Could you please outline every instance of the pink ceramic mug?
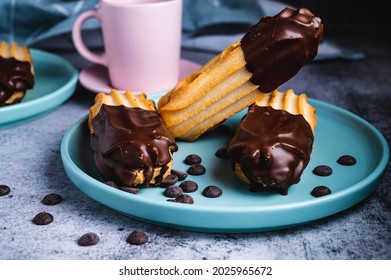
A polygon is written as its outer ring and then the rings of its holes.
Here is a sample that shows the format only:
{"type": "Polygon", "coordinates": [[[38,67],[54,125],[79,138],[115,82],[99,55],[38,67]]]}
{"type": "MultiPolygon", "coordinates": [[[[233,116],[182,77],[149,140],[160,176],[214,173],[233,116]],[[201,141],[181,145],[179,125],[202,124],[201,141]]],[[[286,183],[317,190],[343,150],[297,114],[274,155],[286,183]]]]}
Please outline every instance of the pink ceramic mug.
{"type": "Polygon", "coordinates": [[[87,11],[80,15],[75,22],[72,33],[74,45],[79,53],[85,58],[91,62],[104,65],[108,68],[109,78],[112,86],[118,89],[129,89],[133,91],[152,92],[168,90],[175,86],[179,78],[179,70],[182,20],[182,0],[101,0],[99,8],[87,11]],[[101,55],[91,52],[82,41],[81,28],[84,22],[91,17],[101,21],[105,52],[101,55]]]}

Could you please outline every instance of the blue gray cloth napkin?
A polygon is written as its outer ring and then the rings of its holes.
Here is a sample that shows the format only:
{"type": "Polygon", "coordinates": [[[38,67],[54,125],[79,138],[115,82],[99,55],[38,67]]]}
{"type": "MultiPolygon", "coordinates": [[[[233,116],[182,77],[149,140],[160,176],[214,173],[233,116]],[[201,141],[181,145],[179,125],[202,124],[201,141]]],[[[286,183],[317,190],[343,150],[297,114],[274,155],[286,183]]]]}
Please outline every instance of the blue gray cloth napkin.
{"type": "MultiPolygon", "coordinates": [[[[183,0],[182,45],[183,49],[199,50],[219,53],[228,45],[240,39],[249,28],[263,16],[276,14],[288,5],[282,2],[271,0],[183,0]]],[[[38,48],[51,49],[74,49],[70,33],[71,35],[72,26],[78,15],[87,10],[97,7],[99,4],[99,0],[0,0],[0,40],[4,40],[10,43],[16,41],[20,44],[38,48]]],[[[321,43],[316,59],[344,58],[349,59],[359,59],[365,57],[362,53],[347,49],[325,39],[321,43]]],[[[83,26],[83,37],[90,48],[95,49],[103,49],[103,41],[99,22],[91,18],[83,26]]]]}

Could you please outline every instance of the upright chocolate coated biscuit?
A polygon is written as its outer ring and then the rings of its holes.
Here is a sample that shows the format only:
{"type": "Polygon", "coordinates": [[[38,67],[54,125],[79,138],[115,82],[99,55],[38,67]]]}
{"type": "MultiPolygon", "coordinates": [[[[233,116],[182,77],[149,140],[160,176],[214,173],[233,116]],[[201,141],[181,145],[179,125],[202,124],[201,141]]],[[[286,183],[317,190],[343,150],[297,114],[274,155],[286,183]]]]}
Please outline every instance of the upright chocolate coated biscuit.
{"type": "Polygon", "coordinates": [[[16,42],[10,45],[9,45],[4,41],[0,43],[0,107],[13,104],[18,103],[23,99],[27,90],[33,88],[35,84],[34,74],[34,70],[29,50],[26,46],[19,46],[16,42]]]}
{"type": "Polygon", "coordinates": [[[147,187],[152,184],[157,185],[170,174],[172,163],[172,155],[178,148],[172,135],[160,118],[152,100],[147,100],[145,94],[134,95],[128,91],[122,95],[113,89],[109,95],[101,93],[96,96],[95,104],[90,109],[89,125],[91,136],[91,147],[93,151],[95,162],[100,174],[105,181],[114,181],[118,187],[147,187]]]}
{"type": "Polygon", "coordinates": [[[231,160],[231,166],[235,171],[238,167],[249,181],[252,191],[260,190],[263,187],[272,187],[277,189],[283,195],[287,195],[289,187],[293,184],[299,182],[301,174],[309,162],[314,138],[310,125],[305,120],[302,115],[293,115],[283,110],[276,110],[271,107],[261,107],[254,105],[249,108],[248,113],[239,126],[235,135],[230,141],[228,145],[228,150],[231,160]]]}
{"type": "Polygon", "coordinates": [[[276,90],[271,93],[263,96],[256,103],[249,107],[247,113],[242,119],[235,132],[235,136],[228,143],[228,151],[231,161],[232,168],[240,179],[250,185],[250,191],[257,191],[263,188],[273,188],[277,190],[283,195],[287,195],[289,186],[299,182],[302,173],[309,162],[314,140],[314,132],[316,125],[316,110],[308,102],[306,94],[296,95],[292,89],[282,93],[276,90]]]}

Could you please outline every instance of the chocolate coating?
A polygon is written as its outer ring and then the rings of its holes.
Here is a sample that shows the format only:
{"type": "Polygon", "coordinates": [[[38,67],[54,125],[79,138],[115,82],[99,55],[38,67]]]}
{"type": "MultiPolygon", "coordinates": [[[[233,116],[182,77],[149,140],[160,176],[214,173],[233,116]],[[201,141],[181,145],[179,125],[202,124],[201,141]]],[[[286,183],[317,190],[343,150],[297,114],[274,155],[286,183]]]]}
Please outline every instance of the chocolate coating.
{"type": "Polygon", "coordinates": [[[91,147],[94,153],[95,163],[103,179],[115,181],[119,186],[132,186],[136,177],[136,172],[130,169],[141,169],[145,177],[142,187],[148,187],[153,178],[154,168],[161,167],[161,171],[159,176],[155,178],[155,183],[160,183],[164,174],[168,168],[167,164],[172,160],[170,151],[177,151],[178,148],[173,137],[161,120],[157,111],[138,108],[131,108],[124,106],[112,106],[103,104],[99,112],[92,121],[94,132],[91,136],[91,147]]]}
{"type": "Polygon", "coordinates": [[[323,25],[320,19],[307,9],[303,8],[296,10],[286,8],[278,14],[272,17],[264,17],[247,32],[241,41],[241,47],[245,57],[247,70],[253,74],[251,80],[254,84],[259,85],[260,90],[264,92],[271,92],[290,79],[307,63],[311,61],[317,54],[319,43],[323,35],[323,25]]]}
{"type": "Polygon", "coordinates": [[[293,184],[299,182],[301,174],[309,162],[314,138],[311,128],[302,115],[293,115],[283,110],[277,110],[270,107],[262,107],[255,105],[249,107],[247,115],[243,118],[236,131],[235,135],[228,144],[228,152],[231,158],[231,165],[234,171],[236,164],[239,164],[243,173],[251,183],[250,191],[256,191],[261,189],[261,187],[270,187],[278,189],[282,195],[287,195],[289,187],[293,184]]]}
{"type": "MultiPolygon", "coordinates": [[[[33,88],[35,82],[34,77],[31,71],[31,66],[29,62],[24,61],[20,61],[14,58],[6,58],[0,57],[0,106],[4,106],[6,101],[10,98],[14,91],[19,91],[24,92],[28,89],[33,88]]],[[[20,102],[21,99],[18,99],[13,103],[20,102]]]]}

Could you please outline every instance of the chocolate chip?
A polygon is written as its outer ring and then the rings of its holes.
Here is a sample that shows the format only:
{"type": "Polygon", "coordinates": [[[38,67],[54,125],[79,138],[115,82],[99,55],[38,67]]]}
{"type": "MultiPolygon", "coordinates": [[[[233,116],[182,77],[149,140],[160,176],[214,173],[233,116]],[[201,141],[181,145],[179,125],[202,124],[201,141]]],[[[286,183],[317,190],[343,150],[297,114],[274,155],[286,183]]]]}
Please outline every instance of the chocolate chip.
{"type": "Polygon", "coordinates": [[[78,240],[78,245],[83,246],[92,246],[98,244],[100,240],[99,236],[95,233],[91,232],[90,232],[83,234],[78,240]]]}
{"type": "Polygon", "coordinates": [[[191,154],[189,155],[185,158],[184,163],[188,165],[200,164],[202,161],[201,157],[198,155],[195,154],[191,154]]]}
{"type": "Polygon", "coordinates": [[[163,193],[166,197],[175,198],[182,194],[183,192],[183,191],[180,187],[176,186],[168,186],[164,191],[163,193]]]}
{"type": "Polygon", "coordinates": [[[142,245],[148,242],[148,236],[145,232],[138,230],[133,230],[129,235],[126,240],[129,244],[136,245],[142,245]]]}
{"type": "Polygon", "coordinates": [[[105,184],[116,189],[119,189],[119,186],[113,181],[105,181],[105,184]]]}
{"type": "Polygon", "coordinates": [[[188,193],[195,192],[198,188],[198,184],[196,182],[189,180],[183,182],[178,186],[184,191],[182,192],[188,193]]]}
{"type": "Polygon", "coordinates": [[[133,194],[137,194],[140,190],[139,188],[131,187],[127,187],[123,186],[125,187],[120,187],[119,189],[126,192],[133,194]]]}
{"type": "Polygon", "coordinates": [[[191,166],[190,166],[187,171],[188,174],[197,176],[202,175],[206,172],[206,170],[204,166],[200,164],[195,164],[191,166]]]}
{"type": "Polygon", "coordinates": [[[182,194],[175,198],[175,201],[181,203],[189,204],[193,204],[194,203],[194,199],[189,195],[185,194],[182,194]]]}
{"type": "Polygon", "coordinates": [[[41,201],[43,204],[48,205],[55,205],[60,204],[63,200],[62,196],[58,194],[54,193],[50,193],[52,194],[45,195],[41,201]]]}
{"type": "Polygon", "coordinates": [[[180,195],[174,199],[169,199],[166,201],[173,202],[189,204],[193,204],[194,203],[194,199],[191,196],[186,194],[181,194],[183,195],[180,195]]]}
{"type": "Polygon", "coordinates": [[[4,196],[10,193],[10,188],[6,185],[0,185],[0,196],[4,196]]]}
{"type": "Polygon", "coordinates": [[[165,178],[163,179],[159,185],[159,186],[163,187],[167,187],[175,184],[178,182],[178,177],[174,174],[170,174],[165,178]]]}
{"type": "Polygon", "coordinates": [[[215,152],[215,156],[222,159],[228,159],[230,158],[228,152],[227,148],[225,147],[221,148],[220,148],[215,152]]]}
{"type": "Polygon", "coordinates": [[[315,187],[311,192],[311,195],[315,197],[319,197],[331,194],[331,190],[326,186],[319,186],[315,187]]]}
{"type": "Polygon", "coordinates": [[[32,220],[34,224],[39,225],[47,225],[53,222],[53,217],[50,213],[44,212],[40,212],[32,220]]]}
{"type": "Polygon", "coordinates": [[[222,190],[218,186],[210,185],[205,188],[202,193],[203,195],[210,198],[214,198],[218,197],[222,195],[222,190]]]}
{"type": "Polygon", "coordinates": [[[181,171],[172,169],[171,172],[171,174],[173,174],[177,176],[178,180],[178,181],[182,181],[186,179],[188,175],[186,172],[181,171]]]}
{"type": "Polygon", "coordinates": [[[316,166],[313,170],[313,172],[315,175],[322,176],[327,176],[331,175],[333,171],[332,168],[326,165],[318,165],[320,166],[316,166]]]}
{"type": "Polygon", "coordinates": [[[355,157],[350,155],[344,155],[340,157],[337,161],[337,163],[342,164],[340,165],[351,166],[356,164],[356,162],[357,162],[355,157]]]}

